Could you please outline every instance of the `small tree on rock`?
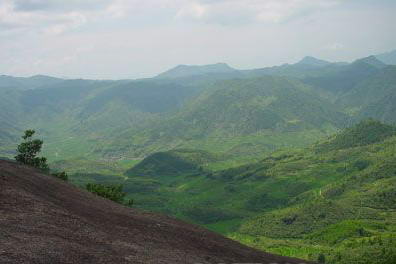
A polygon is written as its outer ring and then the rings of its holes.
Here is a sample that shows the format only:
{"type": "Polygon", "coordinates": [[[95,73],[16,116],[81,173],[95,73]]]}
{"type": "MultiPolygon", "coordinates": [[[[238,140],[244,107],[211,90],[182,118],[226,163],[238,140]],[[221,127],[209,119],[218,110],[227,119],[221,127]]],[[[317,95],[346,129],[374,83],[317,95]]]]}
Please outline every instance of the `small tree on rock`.
{"type": "Polygon", "coordinates": [[[49,170],[47,163],[47,159],[44,157],[37,157],[41,150],[44,141],[37,139],[33,139],[33,135],[35,134],[35,130],[26,130],[22,137],[24,141],[18,145],[17,150],[17,156],[15,156],[15,160],[18,162],[37,168],[47,171],[49,170]]]}

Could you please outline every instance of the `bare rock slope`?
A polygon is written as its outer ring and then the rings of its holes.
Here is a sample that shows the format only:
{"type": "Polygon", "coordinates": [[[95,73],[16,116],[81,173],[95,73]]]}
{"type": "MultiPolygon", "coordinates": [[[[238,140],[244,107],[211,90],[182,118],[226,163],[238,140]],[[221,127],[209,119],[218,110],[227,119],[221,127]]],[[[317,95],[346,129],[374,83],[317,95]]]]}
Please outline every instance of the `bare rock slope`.
{"type": "Polygon", "coordinates": [[[301,260],[277,256],[257,251],[199,227],[164,216],[124,207],[79,189],[50,176],[45,175],[33,169],[7,161],[0,161],[0,263],[153,263],[269,263],[288,264],[307,263],[301,260]]]}

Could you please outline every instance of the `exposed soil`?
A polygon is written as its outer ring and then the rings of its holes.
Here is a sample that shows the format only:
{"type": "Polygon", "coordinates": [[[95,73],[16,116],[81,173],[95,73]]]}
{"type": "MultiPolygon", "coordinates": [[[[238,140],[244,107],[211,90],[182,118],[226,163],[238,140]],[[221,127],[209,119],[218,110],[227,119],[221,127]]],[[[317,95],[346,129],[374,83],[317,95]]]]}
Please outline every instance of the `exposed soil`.
{"type": "Polygon", "coordinates": [[[294,264],[307,262],[300,260],[278,256],[257,251],[199,227],[165,216],[124,207],[77,188],[53,177],[45,175],[34,169],[6,161],[0,161],[0,263],[107,263],[156,263],[263,263],[294,264]]]}

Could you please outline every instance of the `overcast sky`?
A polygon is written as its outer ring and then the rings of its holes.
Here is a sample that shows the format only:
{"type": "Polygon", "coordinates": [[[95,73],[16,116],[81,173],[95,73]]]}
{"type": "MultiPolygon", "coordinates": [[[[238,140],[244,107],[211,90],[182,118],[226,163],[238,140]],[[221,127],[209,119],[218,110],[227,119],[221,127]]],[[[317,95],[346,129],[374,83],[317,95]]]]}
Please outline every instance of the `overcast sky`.
{"type": "Polygon", "coordinates": [[[112,79],[150,77],[179,64],[208,64],[222,62],[239,69],[256,68],[295,62],[307,55],[333,61],[348,61],[373,54],[377,54],[396,49],[396,0],[390,0],[0,0],[0,74],[27,76],[38,74],[78,78],[107,78],[112,79]]]}

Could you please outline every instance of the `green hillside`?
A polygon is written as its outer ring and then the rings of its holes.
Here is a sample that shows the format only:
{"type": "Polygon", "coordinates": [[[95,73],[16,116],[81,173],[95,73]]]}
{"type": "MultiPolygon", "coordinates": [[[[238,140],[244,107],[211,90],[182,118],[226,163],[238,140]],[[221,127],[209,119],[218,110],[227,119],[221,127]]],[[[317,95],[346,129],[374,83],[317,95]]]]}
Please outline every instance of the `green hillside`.
{"type": "Polygon", "coordinates": [[[350,64],[344,65],[340,65],[333,67],[327,67],[317,74],[317,76],[309,76],[303,79],[304,82],[322,90],[329,92],[338,96],[342,95],[346,93],[352,89],[361,82],[369,79],[376,74],[382,70],[386,65],[379,61],[375,57],[371,56],[371,57],[364,58],[356,61],[350,64]]]}
{"type": "Polygon", "coordinates": [[[389,104],[383,105],[378,102],[390,96],[393,96],[396,92],[396,88],[395,84],[396,78],[396,66],[388,66],[380,71],[372,77],[361,82],[352,89],[346,93],[338,99],[337,103],[346,108],[351,110],[355,109],[364,112],[368,110],[366,108],[373,104],[376,104],[380,107],[384,109],[389,108],[389,104]]]}
{"type": "Polygon", "coordinates": [[[331,70],[324,70],[317,76],[313,76],[301,79],[306,84],[311,85],[320,92],[319,94],[331,101],[337,108],[350,116],[351,124],[360,120],[370,118],[374,118],[383,122],[396,123],[394,101],[396,90],[395,82],[396,74],[395,66],[387,66],[372,56],[355,61],[355,62],[348,65],[342,65],[335,67],[331,70]]]}
{"type": "Polygon", "coordinates": [[[359,114],[358,118],[360,119],[369,118],[375,118],[382,121],[386,121],[391,123],[396,124],[396,115],[395,117],[396,106],[395,102],[396,98],[396,94],[395,93],[384,96],[381,100],[379,100],[376,102],[371,103],[364,108],[359,114]]]}
{"type": "Polygon", "coordinates": [[[216,162],[216,156],[212,154],[203,151],[185,150],[181,149],[179,150],[174,150],[167,152],[160,152],[150,155],[138,164],[126,172],[126,175],[130,176],[153,177],[163,177],[188,174],[198,174],[203,172],[202,166],[211,162],[216,162]]]}
{"type": "MultiPolygon", "coordinates": [[[[239,230],[230,236],[262,249],[270,247],[277,253],[314,259],[321,253],[326,254],[329,263],[348,263],[352,260],[361,259],[361,263],[393,263],[396,257],[394,249],[396,230],[395,212],[396,160],[396,136],[381,134],[376,141],[381,143],[367,144],[335,150],[331,150],[318,154],[306,152],[302,160],[307,161],[312,154],[317,160],[308,162],[304,168],[294,171],[295,176],[311,174],[314,168],[323,170],[321,174],[315,173],[317,181],[337,174],[341,176],[328,183],[297,195],[288,201],[287,206],[267,212],[243,222],[239,230]]],[[[364,129],[364,122],[348,131],[357,131],[359,127],[364,129]]],[[[332,146],[339,146],[340,142],[335,136],[332,146]]],[[[381,131],[385,127],[377,123],[377,131],[381,131]]]]}
{"type": "Polygon", "coordinates": [[[173,111],[179,107],[187,97],[192,96],[196,91],[192,88],[166,82],[160,85],[155,81],[104,81],[82,80],[64,80],[57,83],[30,90],[3,88],[0,119],[1,123],[0,128],[2,138],[3,154],[8,153],[14,150],[21,130],[27,127],[36,128],[47,143],[44,150],[45,154],[53,159],[73,159],[81,157],[96,159],[101,157],[95,154],[95,146],[120,132],[131,127],[142,127],[145,122],[160,118],[163,113],[173,111]]]}
{"type": "Polygon", "coordinates": [[[396,134],[396,129],[394,126],[383,124],[377,121],[370,119],[362,121],[355,126],[351,128],[346,129],[340,133],[337,134],[332,137],[326,142],[321,143],[317,145],[316,149],[321,152],[333,150],[345,149],[353,147],[364,146],[375,143],[381,142],[386,139],[396,134]]]}
{"type": "Polygon", "coordinates": [[[320,97],[299,81],[281,77],[265,76],[265,77],[246,79],[236,79],[217,82],[208,86],[199,96],[193,98],[178,111],[166,118],[161,123],[155,120],[145,129],[133,129],[124,132],[118,137],[114,137],[111,143],[103,147],[102,151],[109,153],[116,149],[113,155],[117,155],[117,147],[122,148],[122,145],[132,145],[133,152],[128,155],[150,153],[178,148],[188,148],[199,149],[215,153],[242,158],[261,155],[272,151],[280,147],[291,146],[302,146],[312,143],[322,137],[334,132],[338,128],[343,126],[347,116],[334,108],[331,104],[320,97]]]}
{"type": "MultiPolygon", "coordinates": [[[[225,170],[211,171],[209,163],[218,162],[218,157],[208,153],[186,150],[158,153],[148,157],[128,171],[126,180],[121,181],[134,199],[137,207],[165,213],[189,221],[203,225],[249,245],[281,254],[315,260],[320,254],[324,254],[330,263],[349,263],[352,251],[355,259],[362,258],[368,263],[376,256],[386,263],[385,256],[380,255],[365,256],[366,252],[384,252],[393,258],[392,247],[396,233],[395,197],[396,175],[396,143],[395,128],[369,119],[330,138],[326,143],[320,143],[306,149],[278,151],[257,162],[225,170]],[[346,138],[352,135],[367,135],[360,138],[359,144],[351,144],[346,138]],[[321,145],[321,153],[316,151],[321,145]],[[323,144],[331,147],[322,148],[323,144]]],[[[98,181],[106,181],[106,178],[97,177],[98,181]]]]}
{"type": "MultiPolygon", "coordinates": [[[[0,88],[0,102],[1,100],[0,109],[0,150],[3,148],[7,149],[10,143],[16,141],[19,136],[20,126],[22,126],[17,117],[21,115],[21,108],[20,104],[18,100],[20,96],[20,92],[12,88],[0,88]]],[[[9,154],[9,149],[6,151],[2,152],[3,156],[9,154]]]]}
{"type": "Polygon", "coordinates": [[[172,119],[173,123],[169,125],[178,133],[178,137],[185,135],[190,136],[191,132],[195,136],[201,137],[205,134],[215,133],[225,135],[229,134],[236,135],[256,133],[262,130],[270,129],[282,131],[293,131],[305,128],[322,128],[328,126],[340,126],[343,120],[342,114],[338,112],[328,103],[315,96],[310,90],[301,83],[297,81],[279,77],[266,76],[260,78],[232,80],[217,83],[215,89],[203,94],[176,117],[172,119]],[[193,129],[189,122],[195,124],[193,129]]]}

